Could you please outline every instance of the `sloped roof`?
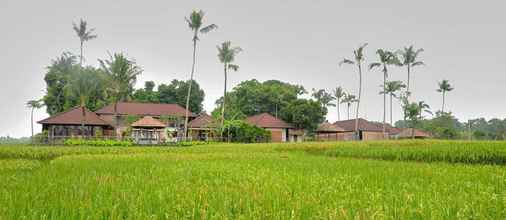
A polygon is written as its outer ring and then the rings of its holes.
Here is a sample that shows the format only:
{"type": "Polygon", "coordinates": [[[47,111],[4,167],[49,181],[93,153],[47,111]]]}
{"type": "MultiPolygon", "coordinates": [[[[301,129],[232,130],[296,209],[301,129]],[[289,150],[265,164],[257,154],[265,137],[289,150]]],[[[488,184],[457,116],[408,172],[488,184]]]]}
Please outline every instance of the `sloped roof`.
{"type": "MultiPolygon", "coordinates": [[[[143,116],[147,115],[154,116],[160,116],[164,115],[175,116],[185,116],[186,109],[177,104],[171,104],[149,103],[122,102],[117,103],[117,113],[121,115],[138,115],[143,116]]],[[[114,114],[114,103],[106,106],[95,112],[98,114],[114,114]]],[[[189,111],[189,116],[194,116],[194,114],[189,111]]]]}
{"type": "Polygon", "coordinates": [[[268,113],[262,113],[262,114],[251,116],[245,119],[246,122],[250,124],[255,125],[262,128],[293,128],[293,126],[289,124],[284,121],[273,116],[268,113]]]}
{"type": "MultiPolygon", "coordinates": [[[[413,129],[411,128],[404,128],[406,129],[401,129],[401,132],[397,134],[397,137],[404,138],[412,137],[412,133],[413,129]]],[[[415,134],[413,135],[416,137],[420,137],[427,138],[431,136],[430,134],[424,131],[418,129],[414,129],[415,134]]]]}
{"type": "Polygon", "coordinates": [[[188,125],[189,128],[213,128],[217,127],[216,125],[217,122],[209,115],[205,113],[203,113],[196,118],[189,122],[188,125]]]}
{"type": "Polygon", "coordinates": [[[166,125],[158,120],[150,116],[144,116],[144,117],[133,123],[132,124],[131,126],[134,127],[140,127],[157,128],[162,128],[166,127],[166,125]]]}
{"type": "Polygon", "coordinates": [[[341,132],[345,131],[344,129],[334,124],[332,124],[328,122],[323,122],[325,123],[320,124],[317,129],[317,132],[341,132]]]}
{"type": "Polygon", "coordinates": [[[90,111],[84,107],[75,107],[67,111],[56,114],[48,118],[38,121],[39,124],[44,124],[67,125],[81,125],[82,121],[82,110],[84,109],[85,113],[84,124],[87,125],[102,125],[104,126],[109,124],[103,120],[95,113],[90,111]]]}
{"type": "MultiPolygon", "coordinates": [[[[358,126],[359,130],[364,131],[377,131],[381,132],[383,131],[382,127],[376,124],[377,123],[370,122],[364,119],[360,118],[357,120],[359,121],[358,126]]],[[[338,121],[333,124],[339,127],[340,127],[346,131],[354,131],[355,129],[355,119],[351,119],[349,120],[338,121]]]]}

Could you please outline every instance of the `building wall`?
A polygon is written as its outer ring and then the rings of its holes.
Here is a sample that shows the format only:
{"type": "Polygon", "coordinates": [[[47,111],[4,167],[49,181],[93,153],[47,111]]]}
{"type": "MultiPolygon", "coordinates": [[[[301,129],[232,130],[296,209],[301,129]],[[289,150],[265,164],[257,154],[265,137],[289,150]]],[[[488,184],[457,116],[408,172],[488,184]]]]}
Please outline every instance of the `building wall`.
{"type": "Polygon", "coordinates": [[[271,136],[272,142],[286,142],[286,133],[287,129],[273,128],[267,128],[265,129],[271,132],[271,136]]]}
{"type": "Polygon", "coordinates": [[[354,140],[354,132],[341,132],[337,133],[320,133],[316,135],[317,142],[318,141],[345,141],[354,140]]]}
{"type": "Polygon", "coordinates": [[[386,135],[382,132],[366,131],[362,131],[362,140],[381,140],[388,139],[387,135],[386,135]]]}

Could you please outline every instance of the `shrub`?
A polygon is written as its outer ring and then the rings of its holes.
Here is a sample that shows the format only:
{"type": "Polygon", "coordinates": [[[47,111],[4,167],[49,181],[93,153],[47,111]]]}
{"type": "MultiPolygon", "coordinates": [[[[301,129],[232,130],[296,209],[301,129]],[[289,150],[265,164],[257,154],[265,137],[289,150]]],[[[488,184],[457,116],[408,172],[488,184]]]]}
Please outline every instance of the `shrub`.
{"type": "Polygon", "coordinates": [[[251,125],[241,120],[231,120],[225,122],[223,128],[222,127],[221,132],[224,138],[233,142],[253,143],[258,142],[270,142],[271,138],[271,133],[265,129],[257,127],[258,126],[251,125]]]}
{"type": "Polygon", "coordinates": [[[132,146],[133,142],[129,140],[106,140],[98,139],[94,140],[78,139],[68,139],[64,141],[64,145],[67,146],[92,146],[101,147],[120,146],[125,147],[132,146]]]}

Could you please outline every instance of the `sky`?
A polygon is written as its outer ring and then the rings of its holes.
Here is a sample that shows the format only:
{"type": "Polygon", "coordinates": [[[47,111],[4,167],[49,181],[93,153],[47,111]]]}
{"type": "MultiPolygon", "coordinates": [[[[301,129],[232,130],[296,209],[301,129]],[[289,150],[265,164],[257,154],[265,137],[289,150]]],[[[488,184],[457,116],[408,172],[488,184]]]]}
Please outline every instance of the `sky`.
{"type": "MultiPolygon", "coordinates": [[[[79,41],[71,25],[84,18],[99,37],[86,43],[84,53],[87,65],[99,66],[97,60],[107,58],[109,53],[122,52],[134,59],[144,70],[135,87],[141,88],[145,81],[151,80],[157,83],[168,83],[174,79],[188,79],[191,67],[192,35],[184,19],[194,8],[206,11],[206,23],[219,25],[217,30],[202,36],[198,44],[196,78],[206,93],[204,107],[206,111],[213,111],[215,101],[222,93],[223,80],[222,65],[218,62],[216,45],[228,40],[244,50],[235,58],[241,69],[229,75],[230,88],[242,81],[252,79],[264,80],[275,79],[304,86],[309,91],[313,88],[332,89],[339,85],[351,93],[357,93],[358,75],[352,66],[337,66],[344,57],[351,58],[354,49],[364,43],[369,43],[365,53],[366,63],[377,62],[376,49],[396,50],[411,45],[426,50],[419,57],[427,65],[413,70],[411,86],[414,100],[424,100],[435,110],[441,109],[441,95],[436,92],[438,80],[448,79],[455,89],[447,95],[446,107],[462,120],[479,117],[492,118],[506,118],[505,85],[506,79],[504,50],[506,46],[506,2],[499,0],[466,1],[460,0],[429,0],[421,1],[399,0],[326,1],[318,0],[307,1],[239,0],[174,1],[158,0],[144,1],[132,0],[112,1],[90,0],[85,1],[65,0],[0,0],[0,25],[3,29],[0,39],[1,84],[0,89],[0,136],[8,135],[18,137],[30,135],[30,110],[24,105],[28,100],[40,98],[44,95],[45,83],[43,79],[51,60],[68,51],[79,54],[79,41]]],[[[382,121],[383,98],[378,94],[383,75],[378,71],[365,70],[364,75],[364,93],[360,116],[371,120],[382,121]]],[[[406,80],[407,76],[405,68],[390,68],[390,80],[406,80]]],[[[34,113],[35,122],[48,116],[43,108],[34,113]]],[[[337,120],[336,108],[329,108],[328,121],[337,120]]],[[[394,121],[401,118],[399,103],[394,106],[394,121]]],[[[36,133],[42,128],[36,124],[36,133]]]]}

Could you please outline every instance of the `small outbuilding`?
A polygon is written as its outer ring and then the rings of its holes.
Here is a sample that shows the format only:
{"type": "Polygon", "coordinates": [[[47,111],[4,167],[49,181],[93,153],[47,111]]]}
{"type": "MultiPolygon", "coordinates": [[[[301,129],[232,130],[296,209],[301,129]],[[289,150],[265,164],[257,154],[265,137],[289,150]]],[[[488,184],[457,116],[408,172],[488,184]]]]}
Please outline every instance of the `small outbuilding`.
{"type": "Polygon", "coordinates": [[[160,121],[150,116],[145,116],[137,121],[131,124],[132,130],[131,136],[135,143],[139,144],[148,145],[152,145],[159,144],[165,142],[167,138],[165,130],[166,125],[160,121]]]}
{"type": "Polygon", "coordinates": [[[276,117],[275,117],[268,113],[261,113],[263,114],[256,115],[246,118],[246,122],[250,124],[258,127],[263,128],[271,132],[271,138],[272,142],[298,142],[302,141],[303,137],[303,132],[298,129],[294,129],[294,126],[276,117]]]}
{"type": "Polygon", "coordinates": [[[205,113],[203,113],[188,123],[189,136],[194,140],[198,140],[207,141],[215,137],[218,126],[218,124],[216,120],[209,115],[205,113]]]}

